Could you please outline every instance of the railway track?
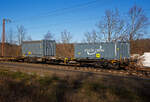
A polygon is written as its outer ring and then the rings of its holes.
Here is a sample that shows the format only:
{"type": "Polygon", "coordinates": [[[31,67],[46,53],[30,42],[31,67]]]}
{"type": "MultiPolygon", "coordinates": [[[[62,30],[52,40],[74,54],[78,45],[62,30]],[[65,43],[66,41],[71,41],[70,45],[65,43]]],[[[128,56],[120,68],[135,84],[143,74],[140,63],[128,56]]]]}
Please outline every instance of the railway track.
{"type": "Polygon", "coordinates": [[[124,77],[130,77],[139,78],[150,79],[150,71],[144,70],[123,70],[107,69],[97,68],[87,67],[83,67],[68,65],[59,65],[43,64],[38,63],[40,64],[29,63],[15,62],[0,62],[0,66],[1,68],[4,67],[8,67],[12,69],[15,68],[19,68],[20,70],[23,69],[28,69],[28,70],[32,69],[36,70],[36,69],[40,70],[49,71],[53,71],[55,73],[63,72],[67,73],[71,72],[72,73],[85,73],[99,75],[104,75],[124,77]]]}

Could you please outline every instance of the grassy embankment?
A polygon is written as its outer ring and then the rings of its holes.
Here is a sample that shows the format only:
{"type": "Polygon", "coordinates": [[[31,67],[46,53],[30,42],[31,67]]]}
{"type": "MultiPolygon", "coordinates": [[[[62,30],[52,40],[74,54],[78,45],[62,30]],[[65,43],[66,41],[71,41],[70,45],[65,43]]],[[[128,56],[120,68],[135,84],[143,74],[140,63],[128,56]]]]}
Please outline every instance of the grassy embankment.
{"type": "Polygon", "coordinates": [[[43,77],[37,76],[36,74],[30,75],[24,73],[18,72],[11,72],[7,70],[0,70],[0,102],[149,102],[150,100],[150,81],[148,80],[143,80],[131,79],[123,78],[123,79],[115,77],[97,78],[92,77],[89,75],[84,75],[68,76],[61,78],[54,75],[43,77]]]}

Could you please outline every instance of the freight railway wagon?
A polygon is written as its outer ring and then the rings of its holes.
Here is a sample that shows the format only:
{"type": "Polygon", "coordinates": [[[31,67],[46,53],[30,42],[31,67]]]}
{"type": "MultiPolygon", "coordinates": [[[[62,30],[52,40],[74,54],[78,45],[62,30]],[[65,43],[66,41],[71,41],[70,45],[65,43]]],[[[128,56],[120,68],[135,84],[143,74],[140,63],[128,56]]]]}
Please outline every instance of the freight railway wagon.
{"type": "Polygon", "coordinates": [[[89,44],[85,43],[77,44],[74,45],[75,51],[75,55],[76,61],[80,63],[81,65],[87,63],[91,65],[98,66],[103,66],[101,67],[114,66],[119,65],[119,67],[121,63],[123,65],[127,65],[129,64],[130,54],[130,47],[129,43],[125,42],[119,42],[115,43],[111,42],[112,43],[103,43],[89,44]]]}
{"type": "Polygon", "coordinates": [[[55,41],[47,40],[43,40],[39,41],[33,41],[23,42],[22,47],[22,53],[24,57],[23,60],[25,61],[32,62],[36,62],[55,63],[75,64],[86,65],[91,66],[89,65],[95,66],[99,66],[97,67],[104,66],[102,67],[110,65],[112,66],[119,65],[122,63],[129,64],[127,63],[130,56],[130,44],[127,42],[122,42],[112,43],[114,42],[108,43],[101,43],[89,44],[85,43],[67,44],[56,44],[56,42],[55,41]]]}

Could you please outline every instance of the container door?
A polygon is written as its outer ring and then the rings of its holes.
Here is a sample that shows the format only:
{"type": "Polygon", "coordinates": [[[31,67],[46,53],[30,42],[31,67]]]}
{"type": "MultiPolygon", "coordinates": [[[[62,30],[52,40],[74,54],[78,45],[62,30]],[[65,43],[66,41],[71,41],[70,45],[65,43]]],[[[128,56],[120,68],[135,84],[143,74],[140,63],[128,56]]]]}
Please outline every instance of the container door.
{"type": "Polygon", "coordinates": [[[130,55],[129,50],[129,43],[117,43],[117,58],[120,59],[129,58],[130,55]]]}
{"type": "Polygon", "coordinates": [[[55,41],[49,40],[43,40],[43,50],[44,56],[55,56],[55,48],[56,44],[55,41]]]}

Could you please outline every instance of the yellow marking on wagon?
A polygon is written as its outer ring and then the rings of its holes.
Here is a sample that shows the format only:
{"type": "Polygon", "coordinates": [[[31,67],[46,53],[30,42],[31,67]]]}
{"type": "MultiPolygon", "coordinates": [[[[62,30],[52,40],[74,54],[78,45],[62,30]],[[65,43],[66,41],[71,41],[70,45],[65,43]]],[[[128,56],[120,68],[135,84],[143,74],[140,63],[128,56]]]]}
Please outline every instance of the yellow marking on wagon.
{"type": "Polygon", "coordinates": [[[78,52],[78,55],[81,55],[81,52],[78,52]]]}
{"type": "Polygon", "coordinates": [[[116,63],[117,61],[116,60],[112,60],[111,63],[116,63]]]}
{"type": "Polygon", "coordinates": [[[28,55],[31,55],[31,52],[29,50],[28,55]]]}
{"type": "Polygon", "coordinates": [[[65,58],[64,61],[65,64],[67,64],[68,60],[68,58],[65,58]]]}
{"type": "Polygon", "coordinates": [[[96,56],[96,58],[100,58],[101,57],[100,53],[97,53],[96,56]]]}

